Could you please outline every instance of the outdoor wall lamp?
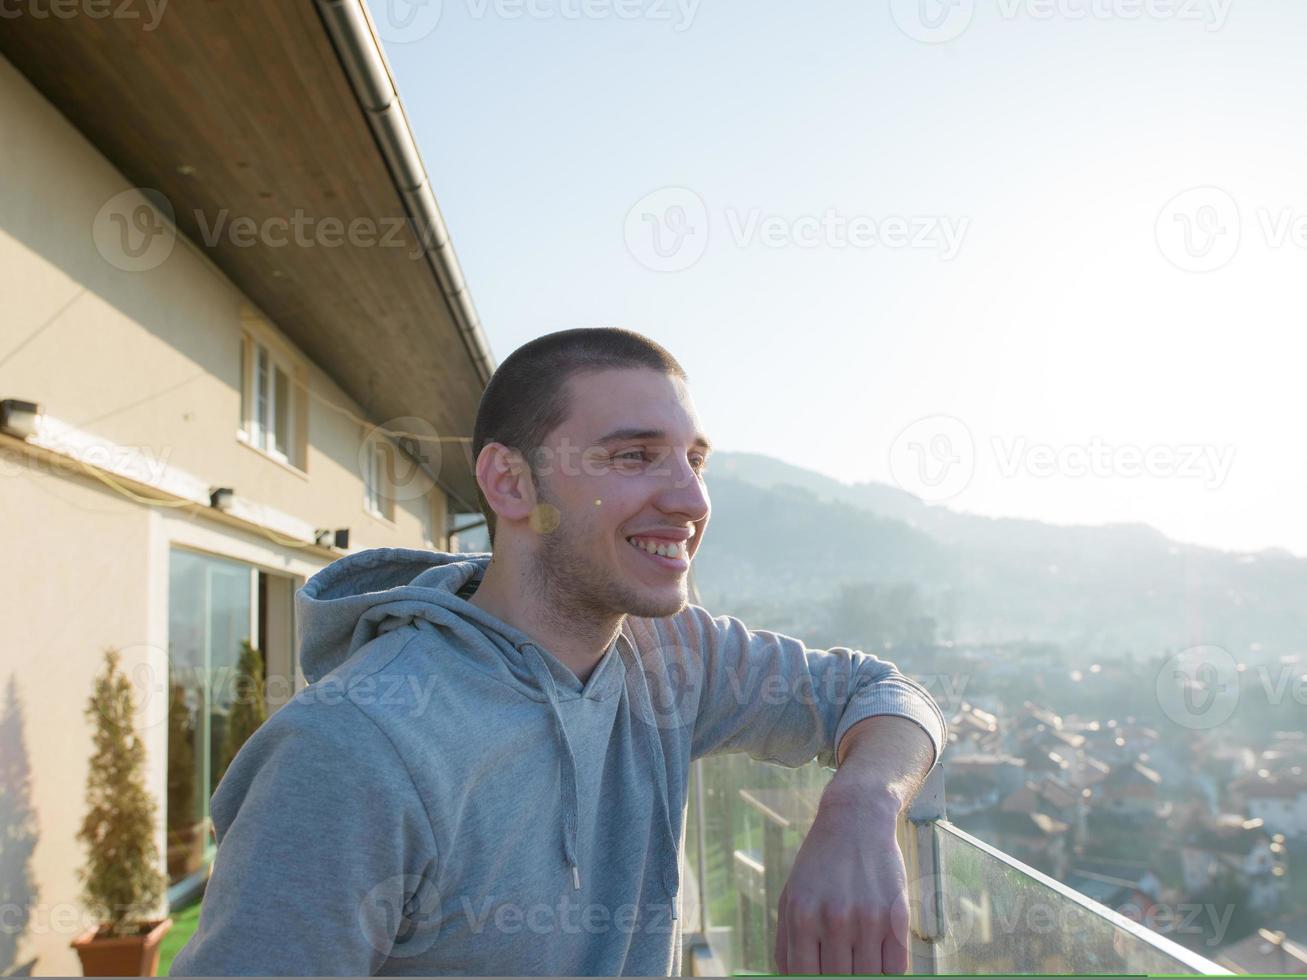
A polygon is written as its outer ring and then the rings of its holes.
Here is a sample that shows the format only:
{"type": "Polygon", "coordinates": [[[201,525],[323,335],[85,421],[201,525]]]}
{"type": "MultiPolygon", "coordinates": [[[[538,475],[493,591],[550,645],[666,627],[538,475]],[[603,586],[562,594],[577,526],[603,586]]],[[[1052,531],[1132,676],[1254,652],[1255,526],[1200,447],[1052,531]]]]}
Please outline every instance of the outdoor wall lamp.
{"type": "Polygon", "coordinates": [[[19,439],[24,439],[36,435],[38,418],[41,413],[38,403],[17,399],[5,399],[0,402],[0,430],[19,439]]]}
{"type": "Polygon", "coordinates": [[[316,532],[315,543],[321,547],[333,547],[344,550],[348,549],[350,532],[348,528],[343,529],[321,529],[316,532]]]}
{"type": "Polygon", "coordinates": [[[232,488],[224,487],[218,487],[211,490],[210,497],[210,506],[223,512],[229,512],[232,506],[234,496],[234,492],[232,488]]]}

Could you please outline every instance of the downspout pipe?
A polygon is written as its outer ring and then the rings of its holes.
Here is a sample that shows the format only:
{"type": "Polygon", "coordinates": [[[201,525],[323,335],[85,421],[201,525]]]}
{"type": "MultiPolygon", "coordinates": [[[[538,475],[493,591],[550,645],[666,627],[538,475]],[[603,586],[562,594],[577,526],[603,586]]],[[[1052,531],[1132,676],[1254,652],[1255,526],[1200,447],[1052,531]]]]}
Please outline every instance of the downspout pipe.
{"type": "Polygon", "coordinates": [[[436,276],[463,341],[484,387],[494,372],[495,363],[448,234],[378,38],[363,0],[314,0],[359,103],[366,116],[405,205],[411,225],[436,276]]]}

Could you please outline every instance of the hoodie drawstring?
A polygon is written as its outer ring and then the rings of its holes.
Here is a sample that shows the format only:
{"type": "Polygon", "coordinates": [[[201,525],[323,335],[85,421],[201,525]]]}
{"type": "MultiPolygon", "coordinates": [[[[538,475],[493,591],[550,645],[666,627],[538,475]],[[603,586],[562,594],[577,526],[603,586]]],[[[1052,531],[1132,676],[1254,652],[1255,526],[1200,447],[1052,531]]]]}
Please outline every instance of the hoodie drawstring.
{"type": "MultiPolygon", "coordinates": [[[[678,919],[677,898],[680,886],[679,847],[672,829],[668,789],[667,766],[656,724],[658,716],[654,709],[646,675],[633,648],[623,654],[629,670],[634,671],[640,678],[634,686],[638,696],[642,697],[645,714],[643,723],[637,719],[637,726],[643,728],[649,749],[657,767],[656,794],[661,810],[661,825],[665,838],[663,874],[663,883],[672,899],[671,916],[672,920],[678,919]]],[[[623,635],[618,642],[626,640],[623,635]]]]}
{"type": "Polygon", "coordinates": [[[563,749],[560,760],[563,801],[563,850],[565,860],[572,870],[575,891],[580,889],[579,866],[577,856],[577,839],[579,820],[579,806],[575,755],[558,707],[557,689],[554,680],[537,649],[531,645],[525,645],[532,655],[531,663],[533,671],[547,695],[555,724],[563,749]]]}
{"type": "MultiPolygon", "coordinates": [[[[643,701],[645,721],[636,720],[635,725],[643,729],[650,754],[656,766],[655,792],[660,811],[660,826],[665,839],[662,882],[674,900],[678,894],[680,885],[679,848],[672,829],[668,791],[666,760],[656,730],[656,715],[644,671],[636,661],[634,652],[623,649],[622,654],[629,672],[633,671],[639,676],[634,695],[643,701]]],[[[563,850],[565,861],[572,870],[574,889],[580,889],[579,866],[577,856],[577,839],[579,820],[579,806],[575,755],[560,712],[555,681],[538,650],[534,645],[527,644],[523,647],[531,652],[530,665],[549,701],[555,727],[563,748],[560,759],[563,799],[563,850]]],[[[678,919],[677,904],[673,901],[671,919],[678,919]]],[[[618,644],[624,644],[625,637],[619,637],[618,644]]]]}

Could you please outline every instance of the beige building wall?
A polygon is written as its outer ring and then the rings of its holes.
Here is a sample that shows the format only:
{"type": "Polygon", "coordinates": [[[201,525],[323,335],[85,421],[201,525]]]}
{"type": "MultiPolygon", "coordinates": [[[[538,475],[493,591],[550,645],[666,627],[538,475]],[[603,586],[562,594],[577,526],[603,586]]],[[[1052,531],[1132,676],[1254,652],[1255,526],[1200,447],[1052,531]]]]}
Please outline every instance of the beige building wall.
{"type": "MultiPolygon", "coordinates": [[[[40,402],[44,412],[114,445],[141,450],[156,462],[323,528],[351,528],[351,548],[446,546],[444,493],[406,487],[393,502],[393,521],[376,517],[365,510],[359,451],[367,428],[323,402],[363,415],[358,407],[275,329],[198,249],[180,237],[163,263],[144,272],[124,271],[104,259],[91,233],[98,212],[131,185],[7,61],[0,57],[0,174],[0,397],[40,402]],[[302,470],[286,466],[237,437],[241,425],[243,332],[250,330],[291,357],[315,397],[304,396],[305,454],[302,470]]],[[[75,836],[83,811],[91,729],[82,714],[106,646],[118,647],[133,678],[167,677],[169,553],[177,546],[244,561],[287,577],[294,588],[332,559],[320,552],[284,544],[284,538],[208,515],[138,503],[83,472],[22,452],[8,439],[0,443],[0,551],[7,567],[0,602],[0,714],[8,723],[3,760],[29,770],[29,803],[37,816],[29,869],[34,895],[13,872],[0,882],[0,974],[29,966],[38,975],[81,973],[69,943],[87,924],[75,873],[85,858],[75,836]],[[21,935],[13,928],[25,901],[32,907],[21,935]]],[[[166,800],[166,687],[144,684],[139,724],[148,747],[152,788],[160,802],[159,844],[163,854],[162,801],[166,800]]],[[[9,785],[0,815],[12,814],[18,786],[9,785]]],[[[284,641],[289,622],[271,624],[284,641]]],[[[287,655],[269,671],[288,671],[287,655]]]]}

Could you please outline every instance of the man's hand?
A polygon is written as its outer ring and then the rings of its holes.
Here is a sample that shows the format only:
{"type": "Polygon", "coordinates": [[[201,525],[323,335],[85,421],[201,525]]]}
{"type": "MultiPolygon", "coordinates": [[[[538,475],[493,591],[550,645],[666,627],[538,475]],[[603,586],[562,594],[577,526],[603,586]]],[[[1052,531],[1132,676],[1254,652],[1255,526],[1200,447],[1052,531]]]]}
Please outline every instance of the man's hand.
{"type": "Polygon", "coordinates": [[[908,907],[905,866],[896,836],[896,821],[933,764],[934,748],[927,734],[914,722],[894,716],[873,716],[851,727],[840,744],[840,767],[823,794],[816,817],[798,853],[778,903],[779,915],[775,955],[777,972],[784,974],[860,974],[905,973],[908,967],[908,907]]]}

